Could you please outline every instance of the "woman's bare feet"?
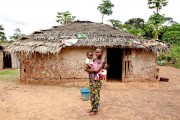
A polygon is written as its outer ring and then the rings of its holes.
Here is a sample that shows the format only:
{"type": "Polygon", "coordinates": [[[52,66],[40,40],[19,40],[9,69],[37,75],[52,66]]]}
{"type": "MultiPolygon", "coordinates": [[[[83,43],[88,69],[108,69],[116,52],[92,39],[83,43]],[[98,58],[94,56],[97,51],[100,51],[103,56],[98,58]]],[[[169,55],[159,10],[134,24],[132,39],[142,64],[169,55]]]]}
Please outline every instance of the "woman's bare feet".
{"type": "Polygon", "coordinates": [[[93,112],[92,109],[91,109],[86,112],[89,113],[93,112]]]}
{"type": "Polygon", "coordinates": [[[97,112],[92,112],[94,111],[90,112],[91,113],[88,115],[93,116],[99,113],[97,112]]]}

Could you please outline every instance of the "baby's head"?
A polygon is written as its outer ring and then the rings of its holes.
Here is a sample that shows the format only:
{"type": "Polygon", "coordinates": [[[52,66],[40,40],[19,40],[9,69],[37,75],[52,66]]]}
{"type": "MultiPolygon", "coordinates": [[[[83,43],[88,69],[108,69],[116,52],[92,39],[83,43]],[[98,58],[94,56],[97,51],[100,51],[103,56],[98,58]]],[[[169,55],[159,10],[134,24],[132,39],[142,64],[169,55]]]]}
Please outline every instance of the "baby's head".
{"type": "Polygon", "coordinates": [[[93,57],[93,51],[89,50],[88,52],[87,50],[87,58],[92,59],[93,57]]]}

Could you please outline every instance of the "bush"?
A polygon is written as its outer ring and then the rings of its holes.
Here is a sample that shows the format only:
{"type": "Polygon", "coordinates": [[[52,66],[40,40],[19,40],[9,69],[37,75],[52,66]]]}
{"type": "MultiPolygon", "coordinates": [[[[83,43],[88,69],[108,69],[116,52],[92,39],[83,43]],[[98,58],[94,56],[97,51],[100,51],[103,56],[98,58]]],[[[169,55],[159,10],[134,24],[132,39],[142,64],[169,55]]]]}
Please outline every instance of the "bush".
{"type": "Polygon", "coordinates": [[[162,38],[164,42],[165,41],[171,44],[179,44],[180,42],[180,31],[167,31],[163,34],[162,38]]]}
{"type": "Polygon", "coordinates": [[[158,65],[168,65],[178,68],[180,68],[180,46],[176,45],[171,45],[170,50],[166,53],[160,54],[158,57],[158,63],[157,61],[158,65]]]}
{"type": "Polygon", "coordinates": [[[162,30],[161,28],[162,36],[162,40],[167,42],[171,44],[176,44],[180,45],[180,24],[176,23],[176,24],[171,25],[173,26],[164,26],[162,30]]]}
{"type": "Polygon", "coordinates": [[[163,60],[159,60],[157,63],[158,65],[163,66],[165,65],[167,61],[163,60]]]}

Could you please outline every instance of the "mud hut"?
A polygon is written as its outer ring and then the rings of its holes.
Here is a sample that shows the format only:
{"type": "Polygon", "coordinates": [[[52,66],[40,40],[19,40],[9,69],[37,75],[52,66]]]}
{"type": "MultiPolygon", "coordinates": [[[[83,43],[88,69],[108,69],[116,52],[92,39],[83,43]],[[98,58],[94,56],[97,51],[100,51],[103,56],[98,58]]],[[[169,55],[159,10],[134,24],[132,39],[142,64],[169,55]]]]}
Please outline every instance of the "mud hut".
{"type": "Polygon", "coordinates": [[[161,52],[166,51],[167,47],[164,43],[144,39],[127,33],[122,30],[116,28],[106,24],[96,23],[88,21],[78,21],[59,26],[55,26],[50,29],[37,31],[28,36],[24,37],[8,46],[6,50],[19,56],[20,62],[20,81],[27,83],[57,83],[80,82],[87,81],[88,77],[87,73],[84,71],[83,67],[86,56],[87,50],[95,48],[99,46],[104,47],[104,53],[107,57],[107,62],[110,66],[107,75],[107,81],[112,79],[116,80],[120,82],[135,81],[144,81],[155,80],[154,76],[156,73],[156,52],[161,52]]]}
{"type": "Polygon", "coordinates": [[[0,70],[3,69],[3,48],[4,47],[0,46],[0,70]]]}
{"type": "Polygon", "coordinates": [[[9,45],[6,43],[2,44],[0,44],[0,69],[8,68],[12,68],[19,69],[20,65],[18,57],[14,54],[12,53],[7,52],[7,50],[5,53],[4,49],[9,45]]]}

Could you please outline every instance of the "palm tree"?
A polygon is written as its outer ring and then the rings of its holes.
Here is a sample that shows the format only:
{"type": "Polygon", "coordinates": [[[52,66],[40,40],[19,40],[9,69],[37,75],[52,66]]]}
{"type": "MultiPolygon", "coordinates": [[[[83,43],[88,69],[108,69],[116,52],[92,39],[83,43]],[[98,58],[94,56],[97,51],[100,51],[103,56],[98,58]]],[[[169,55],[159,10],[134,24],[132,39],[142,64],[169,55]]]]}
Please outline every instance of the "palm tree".
{"type": "Polygon", "coordinates": [[[111,2],[112,1],[106,0],[102,0],[102,2],[97,8],[100,12],[102,15],[102,22],[103,24],[104,15],[109,15],[107,16],[112,15],[113,12],[112,9],[114,6],[111,2]]]}
{"type": "Polygon", "coordinates": [[[164,7],[168,5],[168,1],[166,0],[148,0],[148,4],[150,9],[156,9],[156,14],[160,13],[159,12],[162,8],[163,7],[164,7]]]}
{"type": "MultiPolygon", "coordinates": [[[[159,14],[160,16],[159,12],[162,8],[163,7],[167,6],[168,5],[168,1],[166,0],[148,0],[148,4],[150,9],[155,9],[156,11],[155,13],[154,11],[155,17],[156,18],[158,18],[159,14]]],[[[158,39],[158,31],[159,33],[158,28],[159,28],[158,24],[155,24],[155,39],[158,39]]],[[[158,22],[158,19],[157,20],[158,22]]]]}
{"type": "Polygon", "coordinates": [[[166,17],[163,15],[157,14],[153,14],[155,15],[151,15],[146,25],[146,28],[150,28],[150,26],[153,30],[154,37],[157,41],[159,38],[158,39],[159,34],[159,31],[161,27],[162,27],[165,22],[169,22],[174,20],[170,17],[166,17]]]}
{"type": "Polygon", "coordinates": [[[144,23],[145,25],[144,19],[140,18],[132,18],[125,22],[126,25],[130,25],[136,28],[140,28],[143,29],[144,27],[144,23]]]}
{"type": "Polygon", "coordinates": [[[66,24],[72,21],[74,21],[75,17],[76,16],[72,16],[72,14],[68,11],[64,11],[66,12],[60,12],[56,13],[59,15],[56,16],[57,18],[56,22],[63,24],[66,24]]]}

